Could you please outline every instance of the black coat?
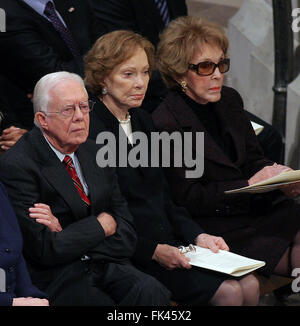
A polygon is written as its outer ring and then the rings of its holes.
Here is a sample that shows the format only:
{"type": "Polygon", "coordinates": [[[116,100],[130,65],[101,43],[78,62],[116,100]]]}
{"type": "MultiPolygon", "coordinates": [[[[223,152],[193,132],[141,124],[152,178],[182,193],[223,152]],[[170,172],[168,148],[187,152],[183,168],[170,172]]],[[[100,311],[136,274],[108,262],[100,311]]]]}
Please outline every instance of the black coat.
{"type": "Polygon", "coordinates": [[[250,257],[267,261],[266,269],[269,274],[273,270],[284,252],[289,246],[300,227],[299,214],[300,207],[292,200],[281,197],[280,191],[259,195],[240,194],[232,195],[226,195],[223,191],[248,186],[248,179],[264,167],[273,163],[264,156],[249,120],[243,108],[243,102],[238,92],[231,88],[223,86],[220,100],[213,104],[216,115],[221,124],[220,133],[222,138],[230,141],[236,156],[236,161],[231,160],[207,131],[203,122],[199,120],[192,109],[177,91],[171,91],[162,104],[153,112],[152,117],[156,128],[160,131],[175,132],[191,132],[195,136],[195,132],[204,132],[204,171],[202,176],[197,178],[185,178],[186,166],[165,169],[166,176],[176,203],[187,208],[192,215],[208,233],[222,235],[232,250],[250,257]],[[284,220],[288,217],[289,223],[284,220]]]}
{"type": "MultiPolygon", "coordinates": [[[[117,170],[120,188],[128,203],[129,210],[133,216],[138,236],[138,243],[136,252],[134,258],[137,263],[145,266],[149,265],[157,244],[164,243],[174,245],[194,243],[195,237],[204,231],[192,220],[185,209],[174,204],[170,197],[170,192],[167,184],[161,169],[153,167],[131,167],[128,163],[128,167],[118,167],[117,170]]],[[[119,122],[98,98],[91,97],[96,103],[92,112],[90,122],[90,138],[96,139],[98,134],[103,131],[109,131],[115,135],[117,140],[117,154],[119,151],[119,122]]],[[[130,109],[132,128],[133,132],[142,132],[146,134],[150,145],[151,132],[155,130],[150,115],[141,108],[130,109]]],[[[130,152],[133,147],[129,144],[125,151],[130,152]]],[[[126,137],[125,133],[121,129],[121,136],[126,137]]],[[[150,146],[149,148],[149,162],[150,160],[150,146]]]]}
{"type": "Polygon", "coordinates": [[[32,131],[26,133],[14,147],[0,157],[0,177],[6,187],[10,199],[17,215],[24,239],[24,254],[30,268],[35,285],[40,282],[49,284],[59,273],[62,268],[68,264],[80,260],[83,255],[88,255],[95,261],[128,261],[135,249],[136,241],[136,234],[132,225],[132,217],[128,210],[126,202],[120,193],[115,170],[110,168],[102,169],[98,167],[95,160],[98,147],[90,140],[80,145],[76,152],[84,177],[89,189],[91,204],[89,211],[81,199],[68,173],[63,165],[48,144],[39,129],[35,127],[32,131]],[[28,209],[35,203],[44,203],[50,206],[53,215],[57,217],[63,229],[59,233],[52,232],[45,226],[28,217],[28,209]],[[96,217],[102,212],[109,212],[116,220],[118,225],[117,232],[112,236],[106,237],[103,229],[96,217]]]}

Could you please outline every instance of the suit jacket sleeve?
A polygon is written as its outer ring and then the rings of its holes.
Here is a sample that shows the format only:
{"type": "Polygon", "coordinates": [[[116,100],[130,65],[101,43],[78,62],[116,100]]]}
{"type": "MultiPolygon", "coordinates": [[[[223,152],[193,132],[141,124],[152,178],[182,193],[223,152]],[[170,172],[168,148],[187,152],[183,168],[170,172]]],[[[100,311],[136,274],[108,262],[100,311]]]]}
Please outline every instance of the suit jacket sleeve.
{"type": "Polygon", "coordinates": [[[46,227],[38,223],[28,215],[28,209],[40,201],[42,189],[39,186],[39,182],[28,165],[25,169],[26,163],[22,157],[15,157],[15,160],[1,160],[0,165],[0,175],[2,180],[6,187],[10,199],[13,206],[23,234],[24,244],[24,251],[26,255],[38,263],[44,265],[54,265],[60,263],[66,263],[81,257],[105,239],[104,231],[95,216],[88,216],[69,225],[60,232],[52,232],[46,227]]]}
{"type": "MultiPolygon", "coordinates": [[[[190,217],[186,209],[182,207],[175,205],[170,195],[170,191],[167,184],[164,178],[164,197],[165,209],[167,213],[168,221],[170,224],[176,238],[181,240],[181,245],[186,245],[191,243],[195,243],[195,240],[198,235],[204,232],[202,228],[190,217]]],[[[135,253],[133,258],[139,265],[146,266],[150,262],[158,244],[162,243],[148,238],[139,236],[138,238],[138,242],[135,253]]]]}
{"type": "Polygon", "coordinates": [[[196,238],[200,234],[204,232],[204,231],[191,217],[185,208],[175,205],[171,197],[169,187],[165,179],[164,184],[164,189],[165,205],[166,211],[168,215],[169,220],[173,228],[176,238],[180,239],[187,244],[194,243],[196,238]]]}
{"type": "Polygon", "coordinates": [[[117,223],[117,229],[116,233],[112,236],[106,238],[105,241],[100,242],[96,247],[91,249],[89,252],[94,259],[102,259],[117,260],[129,258],[133,255],[136,248],[137,236],[133,224],[133,218],[128,209],[127,203],[121,193],[118,182],[116,173],[114,169],[110,169],[110,173],[112,177],[112,191],[111,198],[110,209],[109,213],[114,217],[117,223]]]}
{"type": "Polygon", "coordinates": [[[46,294],[38,289],[37,287],[33,285],[30,277],[28,271],[23,255],[20,255],[19,259],[16,265],[16,280],[15,289],[14,293],[10,292],[4,292],[0,293],[0,306],[11,306],[15,297],[24,297],[43,298],[47,298],[46,294]]]}
{"type": "Polygon", "coordinates": [[[35,286],[32,283],[27,267],[26,263],[24,259],[23,255],[21,255],[17,266],[17,281],[15,291],[17,297],[24,297],[43,298],[47,298],[47,295],[41,291],[35,286]]]}

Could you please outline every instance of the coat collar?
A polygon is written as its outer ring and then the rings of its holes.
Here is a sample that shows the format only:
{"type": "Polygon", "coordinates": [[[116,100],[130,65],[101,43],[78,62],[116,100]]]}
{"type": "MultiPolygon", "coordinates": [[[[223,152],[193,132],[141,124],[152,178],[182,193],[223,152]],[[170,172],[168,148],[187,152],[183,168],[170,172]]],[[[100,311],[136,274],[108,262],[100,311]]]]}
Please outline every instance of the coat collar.
{"type": "MultiPolygon", "coordinates": [[[[205,143],[204,155],[206,159],[217,162],[224,165],[236,168],[240,160],[243,159],[238,155],[241,153],[241,149],[243,145],[238,130],[234,127],[239,124],[240,110],[236,110],[235,106],[229,108],[229,104],[224,97],[224,92],[222,89],[222,96],[220,100],[214,104],[215,111],[224,127],[223,133],[229,133],[233,140],[238,156],[237,162],[233,163],[230,160],[209,134],[203,124],[197,117],[191,108],[187,104],[177,91],[171,91],[168,96],[166,102],[168,103],[167,108],[172,114],[183,131],[204,132],[204,145],[205,143]]],[[[195,139],[193,139],[193,147],[195,150],[195,139]]],[[[226,91],[226,87],[224,87],[226,91]]]]}
{"type": "MultiPolygon", "coordinates": [[[[119,157],[119,131],[121,132],[123,137],[125,137],[127,144],[127,155],[137,144],[132,145],[127,141],[127,137],[124,132],[122,128],[119,128],[120,125],[118,120],[107,108],[102,101],[101,101],[93,96],[91,98],[96,101],[93,114],[95,114],[104,126],[105,130],[109,131],[113,133],[117,139],[116,143],[117,145],[116,153],[117,155],[117,164],[119,157]]],[[[148,130],[149,127],[146,126],[144,121],[140,118],[139,110],[143,110],[140,108],[133,108],[129,110],[131,118],[131,122],[132,132],[142,132],[147,134],[148,140],[148,163],[150,167],[151,152],[150,139],[151,134],[148,130]]],[[[153,170],[139,166],[135,169],[137,169],[145,176],[152,176],[153,170]]],[[[101,127],[99,125],[99,130],[101,127]]],[[[103,131],[102,129],[98,131],[103,131]]]]}

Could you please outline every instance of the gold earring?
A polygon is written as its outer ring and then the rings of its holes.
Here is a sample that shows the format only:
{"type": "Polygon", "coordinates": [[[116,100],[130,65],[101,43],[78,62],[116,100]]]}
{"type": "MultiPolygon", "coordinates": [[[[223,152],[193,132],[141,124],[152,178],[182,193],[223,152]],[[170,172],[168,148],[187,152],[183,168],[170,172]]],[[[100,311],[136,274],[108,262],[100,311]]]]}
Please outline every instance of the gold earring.
{"type": "Polygon", "coordinates": [[[180,83],[182,91],[185,93],[187,88],[187,82],[183,80],[184,81],[180,81],[182,82],[180,83]]]}

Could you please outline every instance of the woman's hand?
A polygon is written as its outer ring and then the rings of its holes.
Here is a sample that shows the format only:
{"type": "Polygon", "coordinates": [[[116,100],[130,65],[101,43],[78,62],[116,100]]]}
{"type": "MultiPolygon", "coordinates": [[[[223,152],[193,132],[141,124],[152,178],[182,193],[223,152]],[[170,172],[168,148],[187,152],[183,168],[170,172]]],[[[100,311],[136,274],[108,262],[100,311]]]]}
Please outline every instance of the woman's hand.
{"type": "Polygon", "coordinates": [[[207,248],[216,253],[217,251],[218,253],[219,249],[229,251],[229,247],[228,246],[222,237],[213,236],[205,233],[200,233],[202,234],[198,235],[195,241],[195,244],[198,246],[205,248],[207,248]]]}
{"type": "MultiPolygon", "coordinates": [[[[275,163],[274,165],[265,167],[254,175],[254,176],[249,179],[248,183],[251,185],[256,183],[267,179],[277,175],[283,172],[292,171],[292,169],[286,166],[277,164],[275,163]]],[[[297,182],[297,183],[282,185],[279,189],[288,197],[294,198],[300,194],[300,182],[297,182]]]]}
{"type": "Polygon", "coordinates": [[[254,184],[265,180],[275,176],[283,172],[291,171],[292,169],[286,166],[275,163],[271,166],[266,166],[251,177],[248,181],[249,185],[253,185],[254,184]]]}
{"type": "Polygon", "coordinates": [[[57,218],[53,215],[49,206],[45,204],[41,203],[38,203],[34,204],[34,207],[29,208],[29,216],[37,220],[35,221],[46,226],[52,231],[50,232],[58,232],[62,231],[62,228],[57,218]]]}
{"type": "Polygon", "coordinates": [[[20,297],[18,298],[14,298],[13,301],[12,306],[49,306],[49,301],[46,299],[35,298],[29,297],[20,297]]]}
{"type": "Polygon", "coordinates": [[[282,185],[279,189],[284,192],[284,194],[288,197],[294,198],[298,196],[300,193],[300,182],[297,182],[297,183],[282,185]]]}
{"type": "Polygon", "coordinates": [[[192,267],[189,262],[189,259],[183,255],[177,247],[176,247],[165,244],[158,244],[153,255],[152,259],[156,260],[158,263],[167,269],[171,270],[177,268],[182,268],[189,269],[192,267]]]}

